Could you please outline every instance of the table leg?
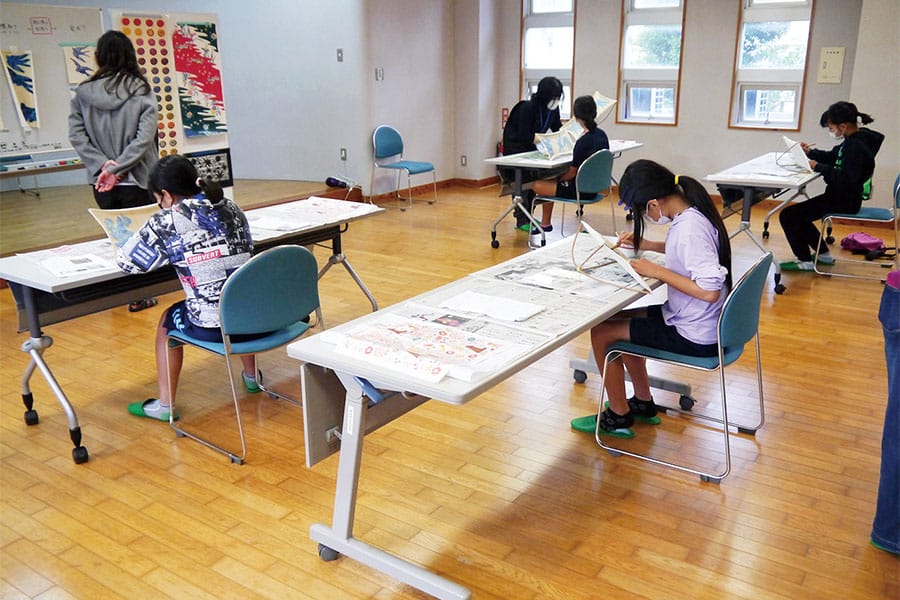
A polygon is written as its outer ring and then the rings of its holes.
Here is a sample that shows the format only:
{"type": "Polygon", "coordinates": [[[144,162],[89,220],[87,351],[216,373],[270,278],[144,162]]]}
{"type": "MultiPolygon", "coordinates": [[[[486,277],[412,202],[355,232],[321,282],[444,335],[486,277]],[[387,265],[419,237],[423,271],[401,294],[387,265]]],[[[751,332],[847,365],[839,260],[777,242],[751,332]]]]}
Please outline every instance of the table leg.
{"type": "Polygon", "coordinates": [[[367,402],[359,383],[350,376],[338,374],[346,390],[344,416],[340,440],[341,444],[337,477],[332,528],[321,524],[313,524],[310,529],[310,537],[319,543],[319,555],[325,560],[333,560],[342,554],[441,599],[466,600],[472,596],[469,590],[424,569],[354,538],[352,532],[355,513],[363,443],[366,430],[367,402]]]}
{"type": "Polygon", "coordinates": [[[341,264],[365,295],[371,304],[373,312],[378,310],[377,302],[372,294],[353,268],[342,251],[341,235],[339,232],[332,240],[332,253],[329,257],[328,261],[318,273],[318,279],[322,279],[326,272],[335,264],[341,264]]]}
{"type": "MultiPolygon", "coordinates": [[[[754,193],[754,188],[750,187],[743,187],[743,203],[740,227],[729,235],[729,239],[734,239],[740,232],[745,232],[757,247],[764,253],[768,251],[759,238],[752,233],[750,226],[750,219],[754,193]]],[[[779,262],[773,252],[774,276],[774,291],[778,294],[783,294],[786,288],[781,282],[781,270],[779,262]]]]}
{"type": "Polygon", "coordinates": [[[43,352],[52,345],[53,341],[50,336],[44,336],[41,330],[38,312],[34,300],[33,289],[27,286],[21,286],[22,296],[29,325],[30,337],[22,346],[22,351],[28,353],[30,357],[29,363],[25,370],[21,381],[22,399],[26,408],[25,417],[26,424],[31,425],[37,424],[39,420],[38,414],[33,408],[33,395],[30,388],[30,379],[34,372],[35,368],[39,369],[49,386],[56,396],[66,415],[69,426],[70,438],[74,446],[72,453],[74,462],[80,464],[88,461],[89,456],[85,447],[80,444],[82,435],[74,409],[43,358],[43,352]]]}

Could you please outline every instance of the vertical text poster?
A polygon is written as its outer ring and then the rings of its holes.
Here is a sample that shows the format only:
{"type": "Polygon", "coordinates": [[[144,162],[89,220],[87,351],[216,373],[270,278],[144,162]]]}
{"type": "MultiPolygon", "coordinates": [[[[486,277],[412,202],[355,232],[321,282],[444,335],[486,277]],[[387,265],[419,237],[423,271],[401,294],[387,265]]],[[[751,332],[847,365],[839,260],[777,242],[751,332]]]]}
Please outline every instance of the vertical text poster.
{"type": "Polygon", "coordinates": [[[18,117],[23,128],[32,127],[39,127],[39,123],[34,82],[34,74],[32,54],[29,50],[24,52],[3,50],[2,53],[6,78],[10,92],[15,102],[18,117]]]}
{"type": "Polygon", "coordinates": [[[119,29],[134,42],[139,65],[150,83],[156,98],[159,117],[158,126],[158,139],[160,156],[177,153],[178,139],[174,109],[174,75],[171,63],[171,52],[167,34],[167,18],[161,15],[135,15],[123,14],[119,20],[119,29]]]}
{"type": "Polygon", "coordinates": [[[184,134],[187,138],[227,133],[227,122],[221,77],[220,57],[215,23],[209,22],[196,23],[186,22],[178,22],[173,32],[172,39],[182,121],[184,134]]]}

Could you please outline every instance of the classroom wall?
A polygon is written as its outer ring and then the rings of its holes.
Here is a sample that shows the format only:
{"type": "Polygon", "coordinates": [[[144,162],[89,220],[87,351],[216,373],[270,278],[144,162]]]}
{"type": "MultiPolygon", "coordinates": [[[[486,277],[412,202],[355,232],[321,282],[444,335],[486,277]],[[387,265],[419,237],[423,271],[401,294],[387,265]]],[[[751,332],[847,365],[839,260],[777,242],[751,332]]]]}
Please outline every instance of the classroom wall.
{"type": "MultiPolygon", "coordinates": [[[[408,157],[435,162],[439,179],[484,179],[495,172],[480,160],[495,153],[501,109],[518,101],[520,4],[518,0],[334,0],[326,6],[314,0],[271,0],[250,6],[241,0],[156,0],[151,4],[159,11],[218,13],[222,34],[223,76],[236,178],[319,180],[333,174],[347,175],[369,188],[372,129],[379,123],[393,123],[404,135],[408,157]],[[375,66],[384,68],[385,81],[374,82],[375,66]],[[348,162],[339,161],[339,148],[348,148],[348,162]],[[344,49],[344,63],[336,60],[336,48],[344,49]],[[468,167],[460,166],[459,155],[467,154],[468,167]]],[[[676,127],[616,124],[611,116],[601,126],[614,138],[641,139],[646,147],[628,154],[614,166],[618,174],[629,160],[647,156],[700,177],[780,146],[777,132],[736,130],[727,127],[739,0],[688,0],[679,120],[676,127]]],[[[800,130],[790,136],[827,146],[830,140],[818,124],[819,115],[833,101],[849,98],[877,118],[874,126],[888,135],[876,173],[876,189],[889,189],[898,169],[900,126],[897,100],[898,8],[896,0],[816,0],[806,96],[800,130]],[[817,57],[822,46],[847,47],[841,84],[815,84],[817,57]]],[[[577,8],[574,94],[600,92],[616,95],[621,0],[581,0],[577,8]]],[[[149,4],[144,0],[40,0],[46,4],[141,10],[149,4]]],[[[82,182],[83,172],[52,175],[42,185],[82,182]]],[[[390,189],[393,181],[382,175],[374,187],[376,194],[390,189]]],[[[880,195],[873,202],[887,206],[888,199],[880,195]]]]}
{"type": "Polygon", "coordinates": [[[900,98],[900,4],[895,0],[864,0],[860,20],[860,34],[854,64],[854,75],[849,99],[857,104],[859,109],[872,115],[876,119],[871,127],[887,135],[877,158],[877,166],[873,181],[873,204],[886,207],[891,206],[891,196],[894,180],[900,172],[900,108],[897,103],[900,98]]]}

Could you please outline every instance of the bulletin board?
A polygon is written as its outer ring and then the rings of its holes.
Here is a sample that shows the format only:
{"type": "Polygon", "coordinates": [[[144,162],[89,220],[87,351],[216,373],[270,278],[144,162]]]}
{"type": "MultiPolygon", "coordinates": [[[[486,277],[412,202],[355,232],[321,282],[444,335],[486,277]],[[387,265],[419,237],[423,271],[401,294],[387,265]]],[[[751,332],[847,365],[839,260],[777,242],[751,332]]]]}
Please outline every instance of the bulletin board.
{"type": "Polygon", "coordinates": [[[223,91],[221,60],[221,38],[217,18],[214,14],[113,11],[111,15],[112,27],[121,31],[134,42],[139,65],[143,69],[156,97],[159,114],[158,135],[160,156],[179,154],[196,157],[195,164],[204,164],[231,177],[230,153],[226,152],[228,145],[228,124],[223,91]],[[217,149],[223,152],[210,154],[217,149]]]}
{"type": "Polygon", "coordinates": [[[93,66],[93,47],[103,30],[100,9],[4,3],[0,17],[0,48],[3,58],[3,73],[0,77],[0,157],[71,149],[68,139],[68,119],[72,89],[82,80],[90,76],[93,66]]]}

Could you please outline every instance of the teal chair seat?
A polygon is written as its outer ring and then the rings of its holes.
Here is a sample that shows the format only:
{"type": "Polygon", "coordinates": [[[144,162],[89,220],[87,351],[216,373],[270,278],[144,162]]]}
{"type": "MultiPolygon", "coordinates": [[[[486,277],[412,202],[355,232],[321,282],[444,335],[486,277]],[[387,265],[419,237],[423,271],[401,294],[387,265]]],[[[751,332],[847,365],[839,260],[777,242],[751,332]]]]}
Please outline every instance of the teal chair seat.
{"type": "Polygon", "coordinates": [[[763,425],[765,419],[763,398],[762,377],[758,328],[762,294],[772,261],[772,253],[766,253],[753,264],[734,286],[726,298],[717,325],[717,355],[712,357],[698,357],[670,352],[629,342],[615,342],[607,348],[602,371],[605,378],[606,366],[621,355],[626,354],[678,366],[718,373],[721,405],[721,418],[668,407],[664,408],[718,424],[721,428],[723,439],[724,469],[720,472],[714,473],[697,469],[690,466],[611,446],[602,439],[599,425],[606,395],[605,386],[601,385],[601,393],[595,439],[600,446],[614,454],[622,454],[698,475],[704,481],[718,483],[731,472],[730,436],[729,427],[736,427],[742,433],[753,433],[763,425]],[[725,367],[735,362],[742,355],[744,347],[751,340],[755,340],[756,350],[756,371],[759,421],[752,426],[740,425],[729,421],[728,417],[725,367]]]}
{"type": "MultiPolygon", "coordinates": [[[[312,314],[316,313],[316,323],[322,325],[321,311],[318,293],[318,268],[315,258],[309,250],[301,246],[287,245],[273,248],[254,256],[233,273],[224,284],[220,297],[219,311],[222,342],[210,342],[194,338],[176,330],[167,333],[169,346],[190,345],[224,357],[228,374],[241,448],[240,454],[230,451],[206,438],[184,429],[184,414],[178,425],[175,421],[175,394],[172,395],[172,408],[170,412],[170,426],[181,436],[187,437],[226,455],[235,463],[243,463],[247,453],[239,402],[239,388],[242,384],[242,377],[234,372],[231,357],[250,354],[256,354],[279,348],[298,338],[310,329],[309,321],[312,314]],[[233,341],[232,336],[242,336],[239,341],[233,341]]],[[[263,392],[299,404],[296,400],[266,388],[259,377],[257,383],[263,392]]]]}
{"type": "MultiPolygon", "coordinates": [[[[590,156],[579,166],[575,178],[575,198],[571,198],[556,196],[537,196],[536,200],[548,201],[563,204],[564,208],[568,204],[576,204],[579,220],[583,215],[583,207],[603,200],[606,196],[603,192],[608,191],[611,185],[613,157],[609,150],[605,149],[596,152],[590,156]]],[[[565,208],[560,232],[564,235],[565,208]]],[[[611,202],[613,225],[615,230],[615,212],[611,202]]]]}
{"type": "Polygon", "coordinates": [[[391,169],[397,171],[397,182],[395,188],[395,193],[397,200],[407,200],[407,206],[400,206],[401,210],[411,207],[413,199],[412,195],[411,176],[428,173],[432,173],[433,193],[433,200],[428,201],[429,205],[435,203],[437,199],[436,184],[436,172],[433,164],[429,162],[407,160],[403,158],[404,145],[401,135],[395,128],[385,125],[380,125],[373,131],[373,148],[374,158],[369,189],[370,199],[374,195],[375,169],[391,169]],[[400,178],[403,171],[407,172],[408,196],[404,199],[400,194],[400,178]]]}

